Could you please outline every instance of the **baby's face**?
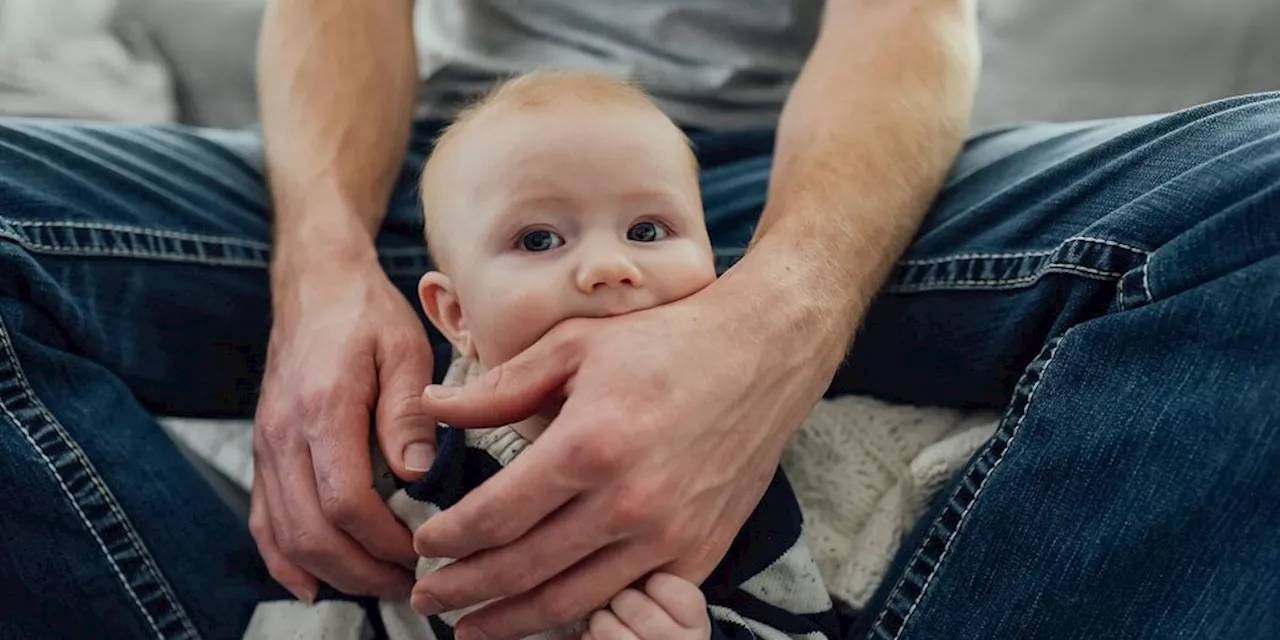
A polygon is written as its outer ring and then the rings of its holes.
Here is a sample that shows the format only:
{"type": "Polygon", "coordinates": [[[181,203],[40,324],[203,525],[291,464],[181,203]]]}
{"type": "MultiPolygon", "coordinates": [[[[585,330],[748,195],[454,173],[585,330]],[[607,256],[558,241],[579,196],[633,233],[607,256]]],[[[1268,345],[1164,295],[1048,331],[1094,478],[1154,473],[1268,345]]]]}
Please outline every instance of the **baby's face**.
{"type": "MultiPolygon", "coordinates": [[[[714,263],[702,211],[697,176],[684,138],[658,113],[627,106],[590,108],[585,106],[530,113],[502,106],[471,121],[432,180],[440,212],[432,217],[433,244],[442,247],[448,278],[442,278],[458,305],[454,342],[468,344],[484,366],[491,368],[527,348],[559,322],[568,318],[618,315],[672,302],[695,292],[715,279],[714,263]]],[[[422,289],[424,304],[431,293],[427,278],[422,289]]]]}

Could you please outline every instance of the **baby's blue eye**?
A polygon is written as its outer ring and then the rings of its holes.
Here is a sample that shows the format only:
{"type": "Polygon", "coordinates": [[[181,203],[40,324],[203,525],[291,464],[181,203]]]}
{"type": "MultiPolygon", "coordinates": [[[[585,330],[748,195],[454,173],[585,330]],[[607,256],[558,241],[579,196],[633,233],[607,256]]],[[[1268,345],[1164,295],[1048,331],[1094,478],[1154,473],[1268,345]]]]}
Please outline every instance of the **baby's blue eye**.
{"type": "Polygon", "coordinates": [[[523,250],[531,252],[542,252],[550,250],[563,245],[564,239],[554,232],[544,229],[536,229],[527,232],[522,235],[520,239],[520,245],[523,250]]]}
{"type": "Polygon", "coordinates": [[[628,240],[639,242],[654,242],[665,238],[668,233],[667,229],[659,223],[645,221],[633,225],[628,231],[627,236],[628,240]]]}

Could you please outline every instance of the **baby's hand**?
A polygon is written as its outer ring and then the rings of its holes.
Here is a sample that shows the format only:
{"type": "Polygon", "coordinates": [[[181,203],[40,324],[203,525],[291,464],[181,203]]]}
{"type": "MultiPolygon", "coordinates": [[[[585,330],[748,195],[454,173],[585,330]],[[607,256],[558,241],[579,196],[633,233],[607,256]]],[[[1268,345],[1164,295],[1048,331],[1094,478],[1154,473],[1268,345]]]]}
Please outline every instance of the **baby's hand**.
{"type": "Polygon", "coordinates": [[[589,629],[583,636],[583,640],[707,640],[710,636],[710,622],[704,597],[699,588],[690,582],[670,574],[658,573],[647,579],[643,591],[628,589],[615,596],[608,609],[597,612],[590,620],[589,629]]]}

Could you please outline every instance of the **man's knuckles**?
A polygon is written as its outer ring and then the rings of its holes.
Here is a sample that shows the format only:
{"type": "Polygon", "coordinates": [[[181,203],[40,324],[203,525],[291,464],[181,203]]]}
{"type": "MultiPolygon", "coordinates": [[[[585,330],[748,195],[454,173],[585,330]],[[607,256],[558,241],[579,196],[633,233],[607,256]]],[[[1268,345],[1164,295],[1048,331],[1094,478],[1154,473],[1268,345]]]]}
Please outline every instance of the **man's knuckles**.
{"type": "Polygon", "coordinates": [[[346,529],[370,517],[366,508],[368,503],[361,499],[365,497],[348,491],[333,490],[331,491],[322,491],[319,498],[321,511],[327,521],[341,529],[346,529]]]}
{"type": "Polygon", "coordinates": [[[643,485],[627,488],[614,498],[611,505],[605,515],[608,529],[613,536],[620,537],[641,534],[651,535],[665,533],[663,524],[669,519],[670,495],[662,486],[656,483],[647,483],[643,485]]]}
{"type": "Polygon", "coordinates": [[[323,561],[332,556],[337,550],[337,546],[330,537],[314,528],[303,528],[285,532],[277,532],[277,542],[282,552],[289,558],[299,564],[308,565],[323,561]]]}
{"type": "Polygon", "coordinates": [[[592,485],[617,479],[620,473],[632,460],[633,452],[628,445],[627,439],[608,436],[619,432],[614,426],[618,423],[618,418],[602,416],[591,419],[593,426],[592,430],[585,433],[579,433],[577,438],[564,442],[567,467],[573,475],[592,485]]]}

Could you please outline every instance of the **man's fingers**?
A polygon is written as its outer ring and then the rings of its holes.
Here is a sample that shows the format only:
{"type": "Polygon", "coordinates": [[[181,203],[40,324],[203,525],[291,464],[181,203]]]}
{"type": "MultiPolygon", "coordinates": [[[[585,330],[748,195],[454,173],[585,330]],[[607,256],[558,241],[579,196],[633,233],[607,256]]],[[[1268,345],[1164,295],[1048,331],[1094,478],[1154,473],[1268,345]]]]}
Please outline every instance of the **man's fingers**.
{"type": "Polygon", "coordinates": [[[570,569],[530,593],[501,600],[463,617],[456,626],[460,632],[466,629],[479,630],[487,640],[512,640],[580,621],[607,603],[612,594],[618,593],[654,568],[655,561],[660,562],[651,549],[635,544],[619,543],[604,550],[570,569]]]}
{"type": "Polygon", "coordinates": [[[535,525],[576,496],[584,488],[565,474],[561,448],[548,441],[555,437],[549,432],[534,446],[530,446],[507,467],[470,492],[450,508],[426,520],[414,534],[414,550],[419,556],[435,558],[464,558],[482,550],[507,544],[521,537],[535,525]]]}
{"type": "MultiPolygon", "coordinates": [[[[310,452],[314,467],[314,479],[320,511],[328,523],[347,534],[375,558],[409,567],[413,566],[417,557],[412,550],[412,534],[394,515],[374,489],[369,444],[359,434],[368,432],[364,429],[333,428],[326,431],[326,437],[312,442],[310,452]]],[[[333,420],[362,421],[367,420],[362,411],[357,408],[333,414],[333,420]]]]}
{"type": "Polygon", "coordinates": [[[310,456],[304,453],[273,461],[274,475],[264,470],[263,476],[267,490],[266,497],[269,505],[282,505],[270,510],[271,522],[278,547],[290,561],[342,592],[350,594],[404,597],[410,592],[412,582],[410,573],[398,565],[377,560],[351,538],[324,519],[318,500],[316,482],[310,456]]]}
{"type": "Polygon", "coordinates": [[[315,577],[295,565],[286,558],[277,545],[269,513],[260,471],[255,470],[254,487],[251,496],[249,523],[250,530],[271,576],[297,599],[308,604],[313,603],[318,593],[318,582],[315,577]]]}
{"type": "MultiPolygon", "coordinates": [[[[542,522],[532,531],[512,544],[476,554],[449,565],[421,578],[414,588],[415,601],[434,603],[448,610],[457,610],[498,598],[526,593],[552,577],[613,542],[609,534],[598,529],[589,517],[592,509],[579,502],[569,504],[542,522]]],[[[429,615],[440,611],[422,611],[429,615]]]]}
{"type": "Polygon", "coordinates": [[[459,428],[489,428],[517,422],[529,417],[560,391],[577,369],[581,350],[567,332],[554,330],[517,356],[489,370],[477,380],[458,387],[430,386],[422,393],[422,404],[425,412],[440,421],[459,428]]]}
{"type": "Polygon", "coordinates": [[[425,335],[415,335],[404,340],[384,340],[379,343],[377,361],[379,391],[375,414],[375,431],[379,445],[390,469],[395,475],[407,481],[416,480],[428,470],[435,457],[436,421],[425,411],[421,396],[423,388],[432,380],[433,354],[425,335]]]}

